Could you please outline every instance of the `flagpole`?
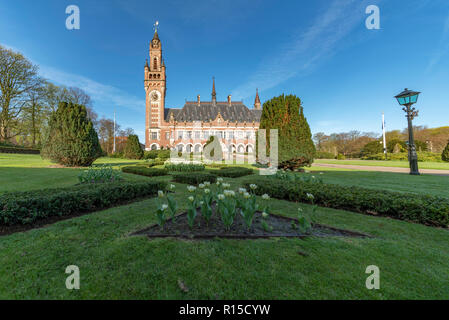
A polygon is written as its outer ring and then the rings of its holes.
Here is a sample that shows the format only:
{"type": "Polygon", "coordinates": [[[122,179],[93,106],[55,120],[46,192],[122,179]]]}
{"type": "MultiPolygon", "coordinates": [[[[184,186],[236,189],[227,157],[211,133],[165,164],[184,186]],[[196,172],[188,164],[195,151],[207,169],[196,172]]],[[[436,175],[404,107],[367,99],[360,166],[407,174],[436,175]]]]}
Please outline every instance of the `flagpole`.
{"type": "Polygon", "coordinates": [[[387,147],[386,142],[385,125],[385,117],[383,112],[382,115],[382,124],[383,140],[383,149],[385,156],[385,160],[388,160],[387,155],[387,147]]]}
{"type": "Polygon", "coordinates": [[[113,137],[113,154],[115,154],[116,150],[116,114],[114,109],[114,120],[113,137]]]}

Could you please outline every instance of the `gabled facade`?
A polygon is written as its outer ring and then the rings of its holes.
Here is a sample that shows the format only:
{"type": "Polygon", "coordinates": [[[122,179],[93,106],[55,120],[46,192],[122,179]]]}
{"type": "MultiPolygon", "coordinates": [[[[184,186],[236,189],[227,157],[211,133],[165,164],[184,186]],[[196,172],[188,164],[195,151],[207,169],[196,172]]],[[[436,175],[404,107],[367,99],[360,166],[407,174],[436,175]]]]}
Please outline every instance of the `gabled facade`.
{"type": "Polygon", "coordinates": [[[223,152],[248,152],[252,153],[255,149],[255,140],[260,121],[261,111],[261,102],[257,91],[253,110],[246,107],[242,101],[232,101],[230,94],[225,102],[217,101],[217,94],[215,88],[215,79],[213,79],[211,101],[201,101],[199,94],[196,101],[186,102],[182,109],[165,107],[166,87],[166,70],[162,52],[162,45],[156,29],[153,39],[150,44],[149,57],[145,65],[146,119],[145,146],[146,150],[167,149],[177,149],[183,152],[201,152],[209,137],[213,135],[220,137],[223,152]]]}

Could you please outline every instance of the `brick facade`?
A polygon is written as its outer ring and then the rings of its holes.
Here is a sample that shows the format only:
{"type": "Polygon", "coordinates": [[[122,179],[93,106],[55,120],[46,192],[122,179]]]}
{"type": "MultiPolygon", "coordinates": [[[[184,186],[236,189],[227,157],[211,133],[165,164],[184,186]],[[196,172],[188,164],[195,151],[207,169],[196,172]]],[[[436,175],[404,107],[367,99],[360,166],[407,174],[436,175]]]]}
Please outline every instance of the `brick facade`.
{"type": "Polygon", "coordinates": [[[255,148],[255,139],[259,126],[261,111],[261,105],[259,96],[257,91],[253,109],[248,109],[241,101],[233,102],[230,95],[226,102],[218,102],[215,90],[215,80],[213,81],[212,100],[202,102],[199,95],[196,102],[187,102],[182,109],[172,108],[165,108],[166,86],[166,70],[162,53],[162,44],[156,31],[150,44],[149,57],[145,65],[145,78],[144,83],[146,95],[146,105],[145,146],[146,150],[163,149],[176,149],[189,152],[201,152],[208,139],[212,135],[219,136],[223,152],[253,152],[255,148]]]}

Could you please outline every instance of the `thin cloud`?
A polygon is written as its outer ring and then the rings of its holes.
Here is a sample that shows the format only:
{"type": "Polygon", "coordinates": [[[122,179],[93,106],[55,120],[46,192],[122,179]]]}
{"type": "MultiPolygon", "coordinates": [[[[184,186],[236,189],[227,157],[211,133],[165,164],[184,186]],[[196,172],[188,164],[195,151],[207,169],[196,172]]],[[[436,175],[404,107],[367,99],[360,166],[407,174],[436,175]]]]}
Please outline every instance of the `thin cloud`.
{"type": "Polygon", "coordinates": [[[65,72],[55,68],[46,66],[40,66],[40,74],[44,77],[58,84],[73,87],[77,87],[84,90],[95,102],[103,104],[108,104],[112,107],[126,108],[142,113],[144,112],[145,101],[137,98],[119,89],[109,85],[105,85],[86,77],[65,72]]]}
{"type": "Polygon", "coordinates": [[[246,83],[234,89],[232,94],[238,98],[248,98],[253,92],[256,87],[263,91],[274,87],[301,73],[302,74],[309,72],[326,58],[330,57],[333,53],[337,44],[357,26],[364,27],[362,21],[365,17],[365,9],[368,4],[367,1],[352,0],[340,1],[334,0],[324,14],[318,17],[312,25],[305,32],[298,32],[294,39],[287,44],[281,47],[278,54],[274,55],[278,57],[274,62],[271,56],[264,61],[259,68],[249,79],[246,83]]]}
{"type": "Polygon", "coordinates": [[[432,57],[429,62],[427,68],[427,72],[431,71],[434,66],[438,64],[441,59],[449,52],[449,13],[443,25],[443,30],[441,39],[437,50],[432,57]]]}

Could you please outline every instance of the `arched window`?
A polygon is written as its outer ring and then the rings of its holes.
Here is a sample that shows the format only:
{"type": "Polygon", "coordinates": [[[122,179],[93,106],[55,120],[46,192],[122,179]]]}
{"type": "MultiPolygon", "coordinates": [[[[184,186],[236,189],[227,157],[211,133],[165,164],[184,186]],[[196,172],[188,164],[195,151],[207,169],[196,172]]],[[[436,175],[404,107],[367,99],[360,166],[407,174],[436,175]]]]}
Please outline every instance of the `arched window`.
{"type": "Polygon", "coordinates": [[[160,79],[161,77],[160,73],[159,75],[158,73],[157,78],[160,79]]]}
{"type": "Polygon", "coordinates": [[[154,58],[153,63],[153,68],[156,69],[157,69],[157,58],[154,58]]]}
{"type": "Polygon", "coordinates": [[[151,75],[150,73],[149,78],[152,79],[153,77],[152,73],[151,75]]]}

